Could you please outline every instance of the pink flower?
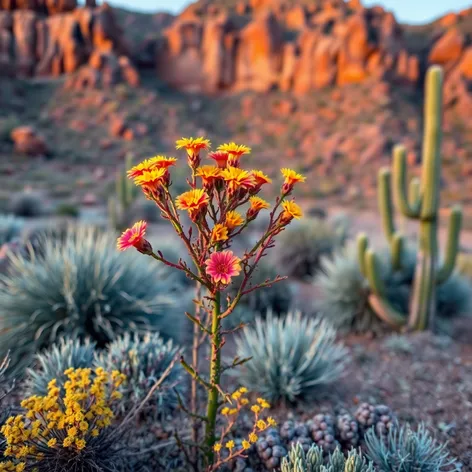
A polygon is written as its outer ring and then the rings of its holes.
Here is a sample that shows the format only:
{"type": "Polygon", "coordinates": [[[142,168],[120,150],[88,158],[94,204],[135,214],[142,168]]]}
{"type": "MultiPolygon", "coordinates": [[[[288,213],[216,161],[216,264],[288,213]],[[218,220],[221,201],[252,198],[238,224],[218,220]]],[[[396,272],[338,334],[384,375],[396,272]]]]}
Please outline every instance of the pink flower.
{"type": "Polygon", "coordinates": [[[143,253],[148,254],[152,249],[148,241],[144,239],[147,227],[147,222],[142,220],[136,223],[130,228],[124,231],[121,236],[117,240],[117,248],[119,251],[123,251],[131,247],[135,247],[138,251],[143,253]]]}
{"type": "Polygon", "coordinates": [[[231,277],[239,275],[241,270],[240,259],[235,256],[233,252],[229,250],[224,250],[226,251],[212,253],[209,258],[204,262],[207,267],[206,271],[215,283],[221,282],[222,284],[227,285],[231,282],[231,277]]]}

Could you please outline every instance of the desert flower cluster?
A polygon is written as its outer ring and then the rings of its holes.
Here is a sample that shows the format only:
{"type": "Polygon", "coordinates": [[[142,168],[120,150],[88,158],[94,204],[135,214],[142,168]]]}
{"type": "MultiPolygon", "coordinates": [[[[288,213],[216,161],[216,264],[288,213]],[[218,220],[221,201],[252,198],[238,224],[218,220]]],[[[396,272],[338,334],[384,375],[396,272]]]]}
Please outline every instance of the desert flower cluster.
{"type": "MultiPolygon", "coordinates": [[[[262,188],[272,183],[271,179],[260,170],[246,170],[241,167],[244,156],[250,153],[250,148],[232,142],[219,146],[215,152],[208,152],[207,157],[213,165],[202,164],[202,152],[210,150],[210,140],[200,138],[183,138],[177,141],[177,148],[186,150],[190,175],[187,181],[189,190],[179,195],[172,195],[172,168],[177,162],[177,158],[158,155],[144,161],[128,170],[128,176],[159,209],[163,218],[169,222],[186,247],[192,263],[181,260],[176,263],[170,261],[162,251],[153,249],[145,237],[147,225],[145,221],[139,221],[118,237],[117,248],[122,251],[132,247],[160,262],[183,272],[198,285],[195,314],[186,314],[196,326],[194,344],[195,351],[205,339],[210,343],[209,377],[205,378],[199,373],[198,356],[193,355],[192,363],[181,357],[181,365],[192,377],[194,384],[193,392],[197,391],[195,386],[199,384],[206,393],[206,411],[203,415],[195,410],[197,401],[193,401],[189,413],[194,420],[201,419],[205,426],[204,438],[199,449],[203,454],[207,467],[211,467],[221,456],[214,451],[218,441],[216,430],[216,420],[218,408],[222,401],[231,400],[231,396],[224,389],[220,381],[223,370],[222,357],[226,331],[222,329],[222,321],[231,315],[243,297],[256,290],[270,286],[284,279],[279,276],[255,285],[251,284],[251,277],[260,261],[274,245],[275,239],[293,219],[300,219],[303,211],[290,195],[296,185],[305,181],[305,177],[290,168],[280,169],[285,180],[273,205],[259,196],[262,188]],[[267,226],[258,241],[243,254],[235,254],[231,248],[233,239],[240,234],[257,218],[261,211],[270,211],[267,226]],[[233,279],[241,274],[240,283],[233,296],[224,292],[233,279]],[[183,216],[184,211],[192,223],[185,228],[183,216]]],[[[235,358],[230,368],[243,364],[247,359],[235,358]]]]}

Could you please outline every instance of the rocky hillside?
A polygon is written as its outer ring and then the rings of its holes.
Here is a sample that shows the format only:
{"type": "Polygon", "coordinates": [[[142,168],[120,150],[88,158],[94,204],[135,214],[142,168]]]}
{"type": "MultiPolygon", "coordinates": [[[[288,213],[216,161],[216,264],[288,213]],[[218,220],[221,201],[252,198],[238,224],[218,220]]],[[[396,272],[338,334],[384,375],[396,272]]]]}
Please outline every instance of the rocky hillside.
{"type": "Polygon", "coordinates": [[[433,23],[415,27],[399,24],[393,14],[380,7],[366,8],[358,1],[328,0],[217,0],[196,2],[176,17],[167,14],[145,15],[96,5],[90,0],[81,8],[72,0],[0,0],[0,102],[5,113],[0,117],[0,183],[1,193],[26,185],[63,195],[72,201],[105,201],[107,177],[127,151],[141,158],[157,151],[173,151],[173,140],[184,134],[207,134],[215,141],[232,139],[247,143],[254,149],[254,163],[271,172],[283,160],[311,175],[313,184],[306,191],[307,198],[337,199],[344,203],[373,203],[377,167],[388,164],[393,143],[404,142],[414,174],[421,154],[422,81],[428,64],[442,64],[446,73],[445,98],[444,180],[446,201],[472,201],[472,187],[468,178],[472,173],[472,9],[447,15],[433,23]],[[37,173],[56,176],[58,190],[49,178],[37,179],[37,173]],[[64,181],[77,178],[78,182],[64,185],[64,181]]]}

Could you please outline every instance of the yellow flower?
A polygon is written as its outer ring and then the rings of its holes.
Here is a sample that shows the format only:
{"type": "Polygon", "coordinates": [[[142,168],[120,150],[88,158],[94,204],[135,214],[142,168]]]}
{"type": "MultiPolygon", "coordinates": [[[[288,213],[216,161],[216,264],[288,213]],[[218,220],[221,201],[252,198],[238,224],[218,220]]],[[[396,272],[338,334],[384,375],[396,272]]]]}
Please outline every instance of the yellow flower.
{"type": "Polygon", "coordinates": [[[251,148],[248,147],[244,145],[238,145],[233,142],[229,142],[231,143],[226,143],[219,146],[217,149],[219,151],[225,152],[233,156],[235,156],[239,157],[244,154],[247,154],[251,152],[251,148]]]}
{"type": "Polygon", "coordinates": [[[202,178],[203,185],[206,187],[211,187],[215,182],[217,180],[221,177],[221,169],[215,166],[205,165],[197,168],[196,173],[197,176],[202,178]]]}
{"type": "Polygon", "coordinates": [[[232,408],[234,409],[230,409],[229,414],[229,415],[233,415],[237,413],[238,412],[237,408],[232,408]]]}
{"type": "Polygon", "coordinates": [[[239,390],[240,393],[243,394],[247,393],[248,391],[249,390],[245,387],[241,387],[239,390]]]}
{"type": "Polygon", "coordinates": [[[257,414],[261,411],[261,407],[258,405],[254,405],[251,407],[251,411],[252,411],[256,414],[257,414]]]}
{"type": "Polygon", "coordinates": [[[277,424],[273,417],[268,417],[267,420],[268,424],[273,427],[277,425],[277,424]]]}
{"type": "Polygon", "coordinates": [[[242,446],[243,450],[248,450],[251,446],[250,442],[246,440],[243,440],[242,442],[242,446]]]}
{"type": "Polygon", "coordinates": [[[229,166],[220,173],[227,184],[230,193],[233,193],[240,189],[247,190],[255,186],[255,182],[254,177],[247,171],[233,166],[229,166]]]}
{"type": "Polygon", "coordinates": [[[250,204],[250,208],[255,211],[259,211],[263,209],[267,209],[271,206],[268,202],[261,198],[257,196],[253,196],[249,198],[250,204]]]}
{"type": "Polygon", "coordinates": [[[260,170],[252,170],[251,173],[253,176],[255,180],[256,185],[259,187],[263,185],[268,183],[272,183],[272,180],[260,170]]]}
{"type": "Polygon", "coordinates": [[[207,193],[202,189],[193,189],[182,194],[177,197],[176,202],[177,208],[181,210],[186,210],[190,212],[197,211],[207,206],[209,202],[209,197],[207,193]]]}
{"type": "Polygon", "coordinates": [[[243,405],[247,405],[249,403],[249,399],[245,398],[242,398],[240,401],[241,404],[243,405]]]}
{"type": "Polygon", "coordinates": [[[212,231],[211,237],[211,241],[215,243],[216,242],[224,241],[228,240],[228,228],[223,224],[217,223],[214,227],[212,231]]]}
{"type": "Polygon", "coordinates": [[[225,223],[226,225],[229,230],[233,229],[238,226],[240,226],[244,224],[244,220],[240,214],[238,212],[234,211],[229,211],[226,216],[225,223]]]}
{"type": "Polygon", "coordinates": [[[288,224],[293,219],[300,219],[303,214],[301,208],[293,201],[285,201],[281,203],[284,210],[282,213],[280,222],[284,225],[288,224]]]}
{"type": "Polygon", "coordinates": [[[268,425],[264,420],[260,419],[261,420],[258,420],[256,424],[260,431],[267,429],[268,425]]]}
{"type": "Polygon", "coordinates": [[[70,447],[73,443],[74,439],[71,437],[69,436],[65,438],[63,442],[63,447],[70,447]]]}
{"type": "Polygon", "coordinates": [[[197,153],[203,149],[209,149],[211,145],[210,141],[201,137],[195,138],[192,137],[188,138],[182,138],[176,141],[176,149],[178,150],[183,148],[187,150],[187,153],[191,154],[197,153]]]}
{"type": "Polygon", "coordinates": [[[299,173],[291,169],[287,168],[283,168],[282,167],[281,172],[285,179],[285,183],[291,185],[301,182],[305,182],[306,178],[306,177],[299,173]]]}
{"type": "Polygon", "coordinates": [[[222,444],[220,443],[216,443],[213,447],[214,451],[218,453],[222,448],[222,444]]]}
{"type": "Polygon", "coordinates": [[[75,444],[78,450],[80,450],[84,449],[86,445],[86,441],[83,439],[76,439],[75,444]]]}
{"type": "Polygon", "coordinates": [[[256,433],[253,432],[249,434],[249,441],[252,443],[256,443],[258,439],[258,437],[256,433]]]}
{"type": "Polygon", "coordinates": [[[225,416],[229,414],[230,409],[228,407],[224,407],[221,412],[222,415],[225,416]]]}
{"type": "Polygon", "coordinates": [[[168,175],[167,169],[163,168],[158,168],[148,171],[144,171],[142,175],[137,176],[134,180],[135,184],[144,188],[145,189],[154,189],[158,187],[165,182],[168,175]]]}
{"type": "Polygon", "coordinates": [[[232,450],[235,446],[235,444],[233,440],[230,440],[226,442],[225,447],[230,450],[232,450]]]}
{"type": "Polygon", "coordinates": [[[53,447],[57,444],[57,439],[55,438],[51,438],[48,442],[48,444],[47,442],[48,447],[52,448],[53,447]]]}

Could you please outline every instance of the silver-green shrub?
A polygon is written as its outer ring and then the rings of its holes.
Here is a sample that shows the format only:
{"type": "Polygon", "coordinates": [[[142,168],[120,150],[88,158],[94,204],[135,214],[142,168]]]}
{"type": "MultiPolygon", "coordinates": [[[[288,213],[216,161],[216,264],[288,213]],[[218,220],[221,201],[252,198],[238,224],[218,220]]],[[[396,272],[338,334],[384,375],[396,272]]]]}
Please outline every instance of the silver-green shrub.
{"type": "Polygon", "coordinates": [[[428,432],[424,425],[420,425],[415,432],[408,426],[404,426],[390,430],[387,438],[377,436],[374,429],[369,429],[365,436],[366,455],[381,472],[437,472],[456,471],[460,470],[458,463],[448,452],[445,444],[440,444],[428,432]]]}
{"type": "Polygon", "coordinates": [[[132,252],[120,253],[116,250],[116,239],[114,234],[87,227],[79,227],[68,230],[64,241],[53,239],[44,241],[39,254],[18,255],[12,256],[8,273],[0,276],[0,355],[10,349],[14,366],[29,364],[35,353],[64,337],[83,339],[88,337],[101,348],[127,330],[135,332],[158,331],[166,337],[176,337],[179,333],[178,321],[180,312],[175,296],[181,287],[170,269],[163,265],[156,265],[149,259],[136,257],[132,252]]]}
{"type": "Polygon", "coordinates": [[[367,462],[360,452],[359,453],[354,450],[350,450],[347,459],[339,449],[329,456],[327,461],[324,460],[324,456],[323,449],[313,444],[305,454],[302,445],[298,443],[292,446],[288,454],[282,461],[281,472],[375,472],[374,466],[371,462],[367,462]]]}
{"type": "Polygon", "coordinates": [[[56,379],[58,387],[62,388],[67,377],[63,372],[72,367],[73,369],[84,368],[93,368],[95,353],[95,343],[90,342],[88,339],[83,342],[79,340],[61,339],[59,343],[54,345],[40,353],[36,354],[34,360],[34,366],[27,369],[25,384],[25,388],[29,395],[47,396],[48,392],[48,385],[51,380],[56,379]]]}
{"type": "MultiPolygon", "coordinates": [[[[152,387],[161,377],[180,349],[172,344],[172,340],[164,341],[158,333],[146,333],[141,336],[136,333],[132,335],[127,332],[108,345],[106,350],[96,356],[95,365],[109,371],[117,370],[127,376],[126,384],[122,387],[123,399],[119,402],[122,413],[132,410],[136,406],[141,404],[152,387]]],[[[143,411],[146,417],[153,420],[166,415],[175,409],[178,405],[178,395],[183,395],[183,369],[178,361],[172,368],[170,372],[161,385],[153,394],[151,398],[145,405],[143,411]]]]}
{"type": "Polygon", "coordinates": [[[302,316],[299,312],[290,312],[285,316],[278,318],[269,313],[266,319],[257,318],[254,327],[247,327],[236,341],[238,358],[251,358],[238,373],[238,379],[243,385],[273,401],[283,400],[294,401],[301,397],[309,397],[315,395],[320,388],[339,379],[349,358],[347,351],[342,345],[336,342],[336,330],[325,321],[302,316]]]}
{"type": "Polygon", "coordinates": [[[12,215],[0,215],[0,247],[4,244],[8,243],[20,237],[22,230],[24,226],[24,219],[16,217],[12,215]]]}

